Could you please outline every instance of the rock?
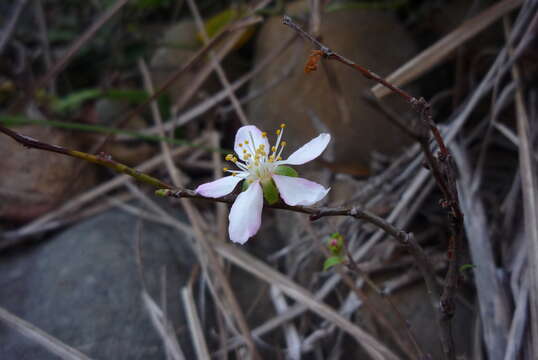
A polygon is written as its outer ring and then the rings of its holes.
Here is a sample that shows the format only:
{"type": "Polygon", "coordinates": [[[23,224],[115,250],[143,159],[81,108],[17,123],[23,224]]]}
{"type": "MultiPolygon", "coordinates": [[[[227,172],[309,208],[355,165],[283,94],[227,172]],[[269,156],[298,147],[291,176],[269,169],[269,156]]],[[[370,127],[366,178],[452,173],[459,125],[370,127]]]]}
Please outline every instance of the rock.
{"type": "MultiPolygon", "coordinates": [[[[114,209],[98,216],[80,223],[37,246],[1,256],[0,261],[0,281],[3,290],[0,294],[0,305],[4,308],[92,358],[99,359],[162,359],[166,357],[162,342],[141,299],[142,288],[135,253],[135,239],[138,233],[138,218],[114,209]]],[[[196,259],[188,245],[192,240],[163,225],[144,222],[140,228],[141,249],[144,281],[151,297],[160,305],[161,272],[166,269],[166,297],[168,314],[187,359],[193,358],[179,291],[186,284],[196,259]]],[[[56,359],[48,351],[0,323],[0,359],[56,359]]]]}
{"type": "MultiPolygon", "coordinates": [[[[96,182],[96,168],[88,165],[78,177],[74,178],[81,160],[36,149],[28,149],[8,137],[2,136],[0,143],[0,152],[3,156],[0,166],[0,198],[0,217],[16,221],[27,221],[46,213],[53,209],[66,199],[81,191],[90,187],[96,182]]],[[[25,126],[16,128],[19,133],[48,143],[77,149],[79,144],[78,139],[69,132],[49,127],[37,126],[25,126]]]]}
{"type": "MultiPolygon", "coordinates": [[[[322,66],[316,71],[305,75],[303,68],[313,47],[310,43],[302,40],[295,43],[261,72],[252,83],[250,91],[255,92],[267,85],[293,64],[294,59],[298,59],[294,72],[278,85],[264,92],[262,96],[251,102],[248,109],[251,121],[267,131],[274,131],[282,121],[287,124],[285,137],[289,144],[290,152],[318,134],[319,130],[312,125],[312,117],[317,117],[329,130],[333,136],[334,152],[333,168],[350,173],[357,173],[370,167],[371,155],[374,151],[390,155],[396,154],[410,141],[403,133],[367,105],[360,95],[375,83],[364,78],[357,72],[335,61],[324,61],[335,73],[343,92],[350,116],[348,123],[344,121],[322,66]]],[[[323,14],[321,32],[325,44],[344,56],[382,76],[387,75],[415,54],[415,45],[405,30],[389,12],[355,9],[347,9],[323,14]]],[[[261,29],[256,45],[256,64],[268,56],[276,46],[293,35],[293,31],[282,23],[281,17],[275,17],[268,20],[261,29]]],[[[411,111],[409,105],[391,95],[385,102],[399,113],[411,111]]],[[[291,15],[304,14],[305,2],[296,2],[287,8],[287,13],[291,15]]]]}

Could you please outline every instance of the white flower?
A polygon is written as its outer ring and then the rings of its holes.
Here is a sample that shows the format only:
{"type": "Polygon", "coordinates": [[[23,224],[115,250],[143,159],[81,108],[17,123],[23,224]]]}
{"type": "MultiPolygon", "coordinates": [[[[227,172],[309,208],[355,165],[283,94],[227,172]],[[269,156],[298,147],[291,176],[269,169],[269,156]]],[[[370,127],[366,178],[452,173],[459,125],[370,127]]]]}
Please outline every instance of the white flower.
{"type": "Polygon", "coordinates": [[[226,155],[226,160],[233,162],[241,170],[230,170],[224,168],[225,173],[229,171],[232,175],[199,186],[195,191],[205,197],[218,198],[231,193],[240,181],[245,180],[249,187],[238,195],[231,209],[229,217],[229,236],[232,241],[243,244],[260,229],[264,195],[269,204],[278,201],[278,194],[285,203],[291,206],[300,205],[309,206],[324,198],[330,189],[326,189],[321,185],[305,179],[299,178],[294,170],[284,165],[301,165],[318,157],[326,148],[330,140],[330,135],[325,133],[321,134],[304,145],[289,156],[287,160],[282,160],[281,154],[286,144],[282,139],[285,123],[275,132],[278,136],[275,146],[270,147],[266,133],[251,125],[241,127],[236,134],[234,149],[237,157],[232,154],[226,155]]]}

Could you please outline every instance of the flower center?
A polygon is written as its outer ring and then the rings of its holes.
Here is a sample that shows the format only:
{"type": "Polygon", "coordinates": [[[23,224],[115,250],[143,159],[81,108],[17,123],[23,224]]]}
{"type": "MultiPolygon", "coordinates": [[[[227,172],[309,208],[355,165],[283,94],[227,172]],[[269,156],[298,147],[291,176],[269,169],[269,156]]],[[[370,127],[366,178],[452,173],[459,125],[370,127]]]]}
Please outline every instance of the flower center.
{"type": "MultiPolygon", "coordinates": [[[[281,124],[279,129],[276,130],[277,139],[275,145],[268,149],[265,148],[266,144],[256,144],[252,133],[249,133],[250,140],[245,140],[238,145],[242,152],[242,161],[232,154],[226,155],[225,160],[229,161],[235,164],[241,171],[236,171],[226,168],[222,169],[235,175],[241,173],[245,174],[247,181],[251,182],[255,180],[266,180],[270,178],[275,168],[282,159],[281,155],[283,150],[287,143],[282,140],[285,124],[281,124]]],[[[262,138],[267,138],[267,132],[262,132],[262,138]]]]}

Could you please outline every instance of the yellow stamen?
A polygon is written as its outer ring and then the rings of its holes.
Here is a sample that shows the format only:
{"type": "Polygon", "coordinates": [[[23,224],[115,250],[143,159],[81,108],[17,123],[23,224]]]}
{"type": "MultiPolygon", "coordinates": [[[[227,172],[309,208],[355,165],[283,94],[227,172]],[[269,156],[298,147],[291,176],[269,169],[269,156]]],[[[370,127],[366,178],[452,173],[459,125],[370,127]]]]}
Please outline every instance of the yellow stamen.
{"type": "Polygon", "coordinates": [[[282,130],[278,129],[276,131],[276,135],[280,135],[281,131],[282,130]]]}
{"type": "Polygon", "coordinates": [[[287,143],[285,142],[287,141],[282,141],[281,143],[281,147],[285,147],[287,143]]]}
{"type": "Polygon", "coordinates": [[[233,159],[233,155],[231,154],[227,154],[225,158],[226,161],[231,161],[233,159]]]}
{"type": "Polygon", "coordinates": [[[246,139],[244,143],[248,145],[249,143],[248,139],[247,141],[246,139]]]}
{"type": "Polygon", "coordinates": [[[225,167],[223,169],[224,172],[228,171],[228,169],[229,168],[225,167]]]}
{"type": "Polygon", "coordinates": [[[283,160],[282,159],[282,157],[280,156],[276,159],[279,161],[283,160]]]}
{"type": "Polygon", "coordinates": [[[241,143],[239,143],[238,146],[241,147],[244,145],[241,143]]]}
{"type": "Polygon", "coordinates": [[[282,123],[280,126],[280,128],[285,128],[286,126],[286,124],[282,123]]]}
{"type": "Polygon", "coordinates": [[[266,138],[267,137],[267,133],[266,132],[262,132],[261,134],[263,138],[266,138]]]}
{"type": "Polygon", "coordinates": [[[271,149],[272,152],[276,152],[276,147],[274,146],[272,146],[271,149]]]}

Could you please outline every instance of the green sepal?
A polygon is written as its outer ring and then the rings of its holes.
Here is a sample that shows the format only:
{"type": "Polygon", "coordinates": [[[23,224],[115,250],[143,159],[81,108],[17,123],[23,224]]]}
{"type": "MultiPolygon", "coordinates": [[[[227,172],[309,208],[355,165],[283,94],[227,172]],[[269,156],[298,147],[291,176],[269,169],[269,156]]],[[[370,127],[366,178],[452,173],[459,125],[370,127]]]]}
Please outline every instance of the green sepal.
{"type": "Polygon", "coordinates": [[[242,184],[242,188],[241,191],[243,192],[247,190],[250,184],[249,183],[247,180],[244,180],[242,184]]]}
{"type": "Polygon", "coordinates": [[[343,261],[343,257],[339,256],[331,256],[325,260],[323,267],[323,270],[326,271],[332,267],[336,265],[341,264],[343,261]]]}
{"type": "Polygon", "coordinates": [[[261,183],[265,200],[266,200],[269,205],[273,205],[279,201],[279,193],[277,188],[272,179],[267,179],[269,180],[263,180],[261,183]]]}
{"type": "Polygon", "coordinates": [[[298,177],[298,175],[297,171],[290,167],[282,165],[278,165],[274,170],[274,174],[279,175],[293,177],[298,177]]]}

